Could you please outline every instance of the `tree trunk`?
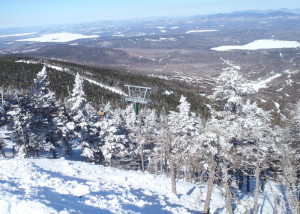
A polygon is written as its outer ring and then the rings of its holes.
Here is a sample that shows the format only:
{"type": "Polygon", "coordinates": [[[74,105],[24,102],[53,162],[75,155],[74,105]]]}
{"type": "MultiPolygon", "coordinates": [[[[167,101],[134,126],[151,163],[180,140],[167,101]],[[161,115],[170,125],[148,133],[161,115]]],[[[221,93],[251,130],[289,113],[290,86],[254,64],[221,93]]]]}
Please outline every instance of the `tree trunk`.
{"type": "Polygon", "coordinates": [[[1,146],[0,148],[2,156],[5,158],[6,158],[6,157],[3,147],[1,146]]]}
{"type": "Polygon", "coordinates": [[[243,185],[243,174],[242,170],[239,170],[239,190],[241,190],[243,185]]]}
{"type": "Polygon", "coordinates": [[[239,172],[238,168],[235,172],[236,178],[236,185],[239,186],[239,172]]]}
{"type": "Polygon", "coordinates": [[[177,180],[180,180],[180,173],[181,171],[179,163],[178,162],[176,169],[177,175],[176,176],[177,180]]]}
{"type": "Polygon", "coordinates": [[[175,168],[173,160],[170,158],[170,165],[171,175],[172,191],[175,195],[177,195],[176,186],[175,170],[175,168]]]}
{"type": "Polygon", "coordinates": [[[273,197],[274,205],[273,214],[277,214],[277,200],[276,196],[273,191],[273,189],[270,183],[269,182],[267,183],[269,187],[273,197]]]}
{"type": "Polygon", "coordinates": [[[257,214],[258,212],[258,202],[259,188],[259,184],[260,180],[259,177],[261,169],[260,170],[259,164],[257,161],[256,165],[255,176],[256,182],[255,186],[254,201],[253,214],[257,214]]]}
{"type": "Polygon", "coordinates": [[[287,188],[288,198],[288,202],[290,206],[291,212],[293,214],[297,214],[298,212],[298,203],[297,196],[295,195],[293,195],[293,191],[297,191],[293,188],[297,188],[293,185],[293,187],[292,189],[290,183],[287,182],[286,186],[287,188]]]}
{"type": "Polygon", "coordinates": [[[160,167],[160,170],[162,172],[160,172],[162,176],[164,172],[163,160],[163,156],[161,153],[160,167]]]}
{"type": "Polygon", "coordinates": [[[141,163],[141,167],[143,174],[145,172],[144,163],[143,149],[143,145],[144,144],[140,143],[140,149],[141,163]]]}
{"type": "Polygon", "coordinates": [[[24,148],[25,156],[26,157],[28,157],[28,152],[27,151],[25,138],[23,130],[23,128],[21,128],[22,138],[24,148]]]}
{"type": "Polygon", "coordinates": [[[1,153],[4,158],[6,158],[5,151],[4,153],[4,148],[5,144],[3,139],[1,137],[0,140],[0,147],[1,153]]]}
{"type": "Polygon", "coordinates": [[[191,165],[189,164],[187,173],[188,175],[187,174],[188,178],[188,182],[192,183],[190,182],[192,182],[192,178],[191,165]]]}
{"type": "Polygon", "coordinates": [[[206,199],[205,201],[203,214],[209,214],[210,206],[211,197],[212,193],[213,186],[215,174],[216,163],[215,162],[211,168],[210,173],[210,174],[208,182],[208,187],[206,199]]]}
{"type": "Polygon", "coordinates": [[[204,180],[204,176],[207,171],[205,170],[203,170],[200,177],[199,187],[200,191],[200,198],[199,196],[200,200],[200,204],[201,203],[202,189],[202,184],[204,180]]]}
{"type": "Polygon", "coordinates": [[[294,197],[295,209],[296,213],[300,214],[298,213],[300,213],[300,200],[299,202],[298,197],[297,192],[298,194],[297,188],[295,183],[293,183],[292,186],[294,193],[294,197]]]}
{"type": "Polygon", "coordinates": [[[164,163],[165,161],[164,166],[164,172],[166,177],[168,177],[168,173],[169,175],[168,170],[167,156],[165,154],[164,163]]]}
{"type": "Polygon", "coordinates": [[[15,157],[16,150],[15,152],[15,146],[13,146],[13,157],[15,157]]]}
{"type": "MultiPolygon", "coordinates": [[[[138,118],[138,138],[140,145],[140,149],[141,165],[141,169],[144,174],[145,170],[144,162],[143,149],[142,137],[141,132],[141,115],[137,116],[138,118]]],[[[138,104],[137,102],[136,104],[138,104]]]]}
{"type": "Polygon", "coordinates": [[[196,167],[194,165],[192,169],[193,170],[192,174],[193,172],[193,182],[196,183],[196,167]]]}
{"type": "Polygon", "coordinates": [[[279,210],[278,214],[282,214],[285,213],[284,210],[283,206],[284,208],[284,196],[283,194],[280,200],[279,210]]]}
{"type": "Polygon", "coordinates": [[[251,192],[250,191],[250,175],[249,175],[251,171],[247,170],[247,193],[251,192]]]}
{"type": "Polygon", "coordinates": [[[260,174],[262,174],[261,179],[262,183],[261,181],[261,190],[263,193],[265,186],[266,176],[266,172],[264,171],[260,174]]]}
{"type": "Polygon", "coordinates": [[[53,158],[56,159],[57,157],[56,149],[53,149],[52,153],[53,151],[53,158]]]}
{"type": "Polygon", "coordinates": [[[155,167],[156,175],[158,175],[158,157],[156,157],[155,162],[155,167]]]}
{"type": "Polygon", "coordinates": [[[223,171],[224,175],[224,179],[223,182],[225,190],[225,207],[228,214],[232,214],[233,212],[231,201],[231,195],[230,184],[231,184],[229,180],[228,171],[226,166],[224,167],[226,167],[223,171]]]}

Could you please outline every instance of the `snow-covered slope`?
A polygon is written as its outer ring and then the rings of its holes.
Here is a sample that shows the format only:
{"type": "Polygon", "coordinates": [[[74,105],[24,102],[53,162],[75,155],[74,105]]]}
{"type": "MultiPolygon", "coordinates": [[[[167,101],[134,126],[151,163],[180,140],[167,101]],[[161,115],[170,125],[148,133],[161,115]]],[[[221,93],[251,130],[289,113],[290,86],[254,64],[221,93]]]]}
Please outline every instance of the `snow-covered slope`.
{"type": "MultiPolygon", "coordinates": [[[[157,176],[134,171],[128,171],[86,163],[79,161],[71,161],[63,158],[59,159],[6,159],[0,158],[0,214],[13,213],[27,214],[38,213],[58,213],[62,214],[71,213],[176,213],[182,214],[185,213],[200,213],[203,209],[206,193],[206,185],[202,185],[202,195],[198,185],[180,181],[177,184],[178,196],[172,195],[170,178],[163,176],[157,176]]],[[[215,187],[213,193],[211,204],[211,213],[225,213],[225,203],[220,189],[215,187]]],[[[260,202],[264,201],[260,208],[263,213],[272,213],[272,196],[267,189],[260,197],[260,202]]],[[[236,210],[244,211],[247,206],[252,205],[253,197],[242,199],[236,210]]]]}
{"type": "MultiPolygon", "coordinates": [[[[52,159],[0,159],[0,213],[110,213],[169,213],[187,213],[199,211],[200,207],[200,203],[198,202],[199,190],[195,185],[183,182],[179,182],[178,187],[179,197],[171,196],[171,185],[168,179],[162,176],[156,176],[133,171],[124,171],[114,168],[107,167],[76,161],[70,161],[63,159],[54,160],[52,159]]],[[[221,198],[218,194],[214,198],[221,198]]]]}

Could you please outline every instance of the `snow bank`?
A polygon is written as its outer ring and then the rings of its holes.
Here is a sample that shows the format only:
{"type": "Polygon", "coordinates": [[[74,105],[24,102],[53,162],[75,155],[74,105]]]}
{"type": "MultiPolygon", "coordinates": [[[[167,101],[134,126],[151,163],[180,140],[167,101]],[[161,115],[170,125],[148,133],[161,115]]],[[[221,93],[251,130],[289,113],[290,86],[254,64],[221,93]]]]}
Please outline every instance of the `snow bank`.
{"type": "Polygon", "coordinates": [[[300,43],[296,41],[287,41],[268,39],[263,39],[261,40],[256,40],[253,42],[244,45],[238,46],[240,45],[230,46],[223,46],[211,48],[211,50],[220,51],[242,50],[251,50],[268,49],[287,48],[295,48],[300,47],[300,43]]]}
{"type": "Polygon", "coordinates": [[[66,33],[62,33],[46,34],[42,35],[38,37],[35,37],[26,39],[16,40],[17,41],[24,41],[41,42],[67,42],[79,39],[95,38],[99,37],[98,35],[94,35],[88,36],[80,34],[76,34],[70,33],[64,32],[66,33]]]}

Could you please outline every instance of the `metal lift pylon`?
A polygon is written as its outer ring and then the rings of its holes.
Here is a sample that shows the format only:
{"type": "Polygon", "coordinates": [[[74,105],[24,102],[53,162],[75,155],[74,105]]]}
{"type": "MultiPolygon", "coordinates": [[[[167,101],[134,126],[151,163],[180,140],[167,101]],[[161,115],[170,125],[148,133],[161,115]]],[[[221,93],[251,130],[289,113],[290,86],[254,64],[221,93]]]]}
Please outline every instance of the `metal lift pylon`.
{"type": "Polygon", "coordinates": [[[128,88],[128,96],[125,97],[125,102],[134,103],[135,113],[136,113],[136,117],[138,117],[139,109],[139,104],[146,104],[144,105],[150,104],[150,99],[148,98],[147,97],[152,89],[149,87],[138,86],[130,85],[123,85],[128,88]]]}

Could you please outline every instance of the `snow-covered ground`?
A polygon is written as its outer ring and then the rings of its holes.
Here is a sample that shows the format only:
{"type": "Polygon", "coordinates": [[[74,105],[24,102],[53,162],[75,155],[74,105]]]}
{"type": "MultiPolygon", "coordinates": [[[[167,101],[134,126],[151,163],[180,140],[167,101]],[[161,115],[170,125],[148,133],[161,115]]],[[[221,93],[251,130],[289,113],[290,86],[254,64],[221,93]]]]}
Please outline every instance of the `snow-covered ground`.
{"type": "Polygon", "coordinates": [[[223,46],[211,48],[213,50],[218,51],[222,51],[241,50],[251,50],[268,49],[287,48],[295,48],[300,47],[300,43],[296,41],[287,41],[268,39],[263,39],[261,40],[256,40],[253,42],[243,45],[223,46]]]}
{"type": "MultiPolygon", "coordinates": [[[[204,205],[207,189],[207,185],[201,185],[180,181],[177,182],[177,188],[178,196],[173,195],[171,191],[171,179],[161,175],[157,176],[146,173],[144,174],[138,171],[127,171],[114,168],[97,165],[80,161],[68,160],[64,158],[56,159],[45,158],[31,159],[25,159],[11,158],[11,142],[6,139],[7,146],[5,150],[9,158],[0,158],[0,214],[16,213],[25,214],[37,213],[41,214],[46,213],[58,213],[62,214],[73,213],[174,213],[182,214],[187,213],[201,213],[204,205]]],[[[215,186],[212,196],[210,213],[225,213],[225,208],[224,200],[221,188],[215,186]]],[[[259,213],[273,213],[272,196],[267,184],[264,192],[260,194],[259,201],[259,213]]],[[[242,194],[239,198],[239,202],[235,208],[236,213],[244,213],[246,208],[253,205],[253,196],[246,196],[242,194]]],[[[276,195],[280,196],[280,189],[273,184],[271,184],[276,195]]],[[[0,127],[0,135],[4,136],[6,131],[0,127]]]]}
{"type": "Polygon", "coordinates": [[[41,42],[67,42],[79,39],[96,38],[100,36],[96,35],[90,35],[90,36],[79,34],[77,34],[65,32],[63,33],[45,34],[38,37],[29,38],[25,39],[15,40],[18,41],[24,41],[41,42]]]}
{"type": "MultiPolygon", "coordinates": [[[[192,184],[179,182],[178,187],[179,197],[176,197],[171,194],[171,186],[169,180],[162,176],[156,176],[139,172],[129,171],[124,171],[113,168],[90,164],[78,161],[71,161],[63,159],[59,159],[55,160],[51,159],[0,159],[0,166],[1,170],[0,179],[0,212],[3,213],[109,213],[191,213],[199,211],[200,207],[198,199],[199,189],[192,184]]],[[[220,194],[216,193],[215,197],[220,198],[220,194]]]]}
{"type": "MultiPolygon", "coordinates": [[[[179,195],[178,197],[171,193],[171,184],[170,179],[163,176],[157,176],[134,171],[128,171],[77,161],[66,160],[65,158],[57,159],[42,158],[40,159],[22,159],[12,158],[5,159],[0,156],[0,213],[18,213],[26,214],[37,213],[41,214],[46,213],[58,213],[62,214],[73,213],[197,213],[202,205],[198,202],[199,192],[199,188],[194,184],[179,181],[177,187],[179,195]]],[[[12,146],[10,140],[4,140],[8,145],[5,150],[7,155],[11,157],[11,150],[12,146]]],[[[0,137],[5,137],[6,133],[5,129],[0,128],[0,137]]],[[[220,192],[217,191],[214,195],[217,200],[221,198],[220,192]]],[[[222,202],[219,207],[221,208],[222,202]]]]}

